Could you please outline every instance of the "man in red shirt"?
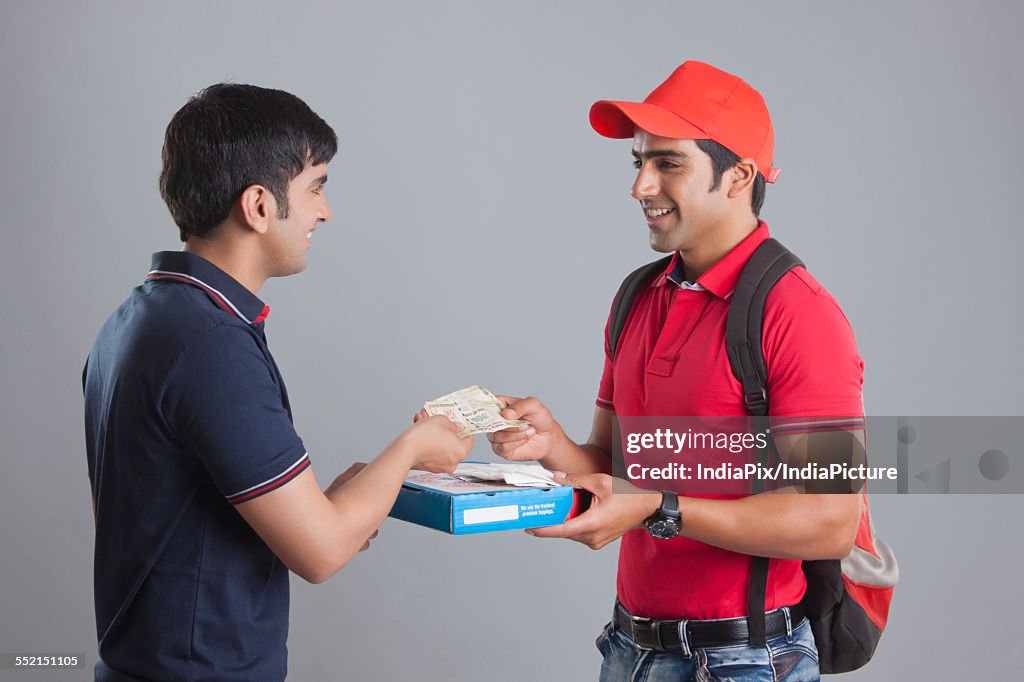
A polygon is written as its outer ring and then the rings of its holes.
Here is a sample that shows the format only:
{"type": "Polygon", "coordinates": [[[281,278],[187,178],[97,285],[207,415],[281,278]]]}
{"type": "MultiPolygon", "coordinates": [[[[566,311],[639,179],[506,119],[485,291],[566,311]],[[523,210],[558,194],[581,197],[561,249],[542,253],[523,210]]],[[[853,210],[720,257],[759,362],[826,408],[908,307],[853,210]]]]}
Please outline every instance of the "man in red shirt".
{"type": "MultiPolygon", "coordinates": [[[[632,138],[637,176],[630,193],[641,205],[655,252],[675,253],[667,269],[639,291],[612,357],[605,331],[606,356],[590,438],[581,445],[570,440],[545,406],[535,398],[505,398],[505,417],[527,419],[529,427],[490,434],[494,452],[510,460],[538,460],[568,483],[594,492],[594,503],[588,512],[559,526],[530,530],[534,536],[571,538],[596,550],[621,537],[615,616],[598,639],[603,661],[601,680],[759,679],[812,680],[819,676],[814,639],[800,606],[806,585],[800,561],[846,557],[852,546],[859,520],[859,495],[769,494],[713,499],[642,490],[619,480],[612,495],[612,422],[617,416],[746,416],[742,386],[732,373],[725,349],[726,315],[740,272],[752,253],[769,236],[767,225],[758,218],[767,182],[775,182],[779,171],[771,166],[775,138],[763,97],[740,78],[706,64],[689,60],[642,102],[598,101],[590,110],[591,127],[608,138],[632,138]],[[765,598],[765,646],[751,646],[747,622],[752,556],[770,557],[765,598]]],[[[768,370],[766,386],[771,419],[803,424],[806,431],[844,430],[851,415],[862,417],[862,364],[849,323],[831,295],[801,266],[784,275],[765,301],[762,344],[768,370]]]]}

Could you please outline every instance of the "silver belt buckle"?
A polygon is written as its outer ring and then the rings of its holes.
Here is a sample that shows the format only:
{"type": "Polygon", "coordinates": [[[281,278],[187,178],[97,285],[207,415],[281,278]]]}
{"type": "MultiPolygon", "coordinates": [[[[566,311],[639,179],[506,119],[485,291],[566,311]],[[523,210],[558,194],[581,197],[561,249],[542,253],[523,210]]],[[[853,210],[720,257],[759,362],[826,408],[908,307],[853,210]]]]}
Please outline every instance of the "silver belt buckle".
{"type": "MultiPolygon", "coordinates": [[[[630,635],[633,642],[638,648],[649,651],[653,650],[651,647],[645,646],[639,642],[639,639],[636,626],[642,623],[649,623],[653,622],[653,618],[636,616],[630,613],[631,629],[630,635]]],[[[657,636],[660,646],[660,631],[659,630],[657,636]]]]}

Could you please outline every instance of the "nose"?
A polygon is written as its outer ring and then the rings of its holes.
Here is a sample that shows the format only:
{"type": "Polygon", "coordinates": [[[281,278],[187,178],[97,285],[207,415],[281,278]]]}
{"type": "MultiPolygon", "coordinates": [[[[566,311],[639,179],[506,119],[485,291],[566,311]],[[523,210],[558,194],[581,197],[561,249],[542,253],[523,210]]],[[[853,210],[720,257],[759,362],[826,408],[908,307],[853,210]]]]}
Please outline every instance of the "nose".
{"type": "Polygon", "coordinates": [[[630,194],[637,200],[641,200],[652,197],[657,195],[659,191],[656,175],[645,162],[637,172],[637,176],[631,188],[630,194]]]}
{"type": "Polygon", "coordinates": [[[321,205],[318,210],[317,215],[317,222],[325,222],[331,219],[332,215],[330,205],[326,198],[324,198],[321,205]]]}

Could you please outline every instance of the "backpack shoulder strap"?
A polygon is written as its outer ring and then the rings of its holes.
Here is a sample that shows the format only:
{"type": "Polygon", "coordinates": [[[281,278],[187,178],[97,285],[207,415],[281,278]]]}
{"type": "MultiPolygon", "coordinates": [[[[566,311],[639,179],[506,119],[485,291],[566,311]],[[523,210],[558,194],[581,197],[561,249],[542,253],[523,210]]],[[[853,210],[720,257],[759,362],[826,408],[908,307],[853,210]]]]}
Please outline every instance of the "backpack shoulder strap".
{"type": "Polygon", "coordinates": [[[743,386],[744,401],[751,414],[757,416],[767,416],[767,397],[764,386],[767,379],[767,370],[762,348],[762,326],[765,301],[772,288],[792,268],[803,265],[802,261],[775,239],[769,237],[754,251],[741,273],[731,299],[727,320],[726,339],[727,353],[733,373],[743,386]]]}
{"type": "Polygon", "coordinates": [[[625,278],[621,284],[613,302],[609,327],[609,345],[611,358],[614,358],[618,340],[623,330],[637,292],[660,272],[667,268],[673,256],[670,255],[636,269],[625,278]]]}
{"type": "MultiPolygon", "coordinates": [[[[765,389],[767,370],[762,348],[762,326],[765,301],[772,288],[792,267],[804,265],[799,259],[775,239],[768,238],[756,249],[742,270],[731,299],[727,318],[726,339],[727,353],[733,373],[742,385],[745,405],[758,422],[757,429],[767,428],[768,398],[765,389]]],[[[748,613],[747,620],[750,646],[766,646],[765,603],[769,563],[766,557],[752,557],[751,574],[748,595],[748,613]]],[[[759,462],[766,466],[770,448],[761,448],[758,454],[759,462]]],[[[755,494],[763,492],[764,482],[756,477],[751,491],[755,494]]]]}

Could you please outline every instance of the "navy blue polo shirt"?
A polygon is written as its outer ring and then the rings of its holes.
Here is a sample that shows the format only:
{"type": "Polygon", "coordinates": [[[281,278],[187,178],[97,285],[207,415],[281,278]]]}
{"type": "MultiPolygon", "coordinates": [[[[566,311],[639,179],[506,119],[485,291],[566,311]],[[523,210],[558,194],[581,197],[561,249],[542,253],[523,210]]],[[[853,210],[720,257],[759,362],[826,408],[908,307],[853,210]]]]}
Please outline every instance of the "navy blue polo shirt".
{"type": "Polygon", "coordinates": [[[104,324],[89,355],[83,375],[88,466],[96,518],[94,593],[100,660],[96,667],[96,680],[284,680],[289,601],[287,569],[232,506],[281,487],[309,466],[309,457],[293,426],[285,385],[267,346],[263,323],[269,310],[257,296],[210,262],[188,252],[155,253],[150,274],[104,324]]]}

